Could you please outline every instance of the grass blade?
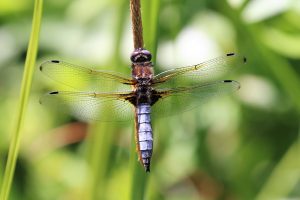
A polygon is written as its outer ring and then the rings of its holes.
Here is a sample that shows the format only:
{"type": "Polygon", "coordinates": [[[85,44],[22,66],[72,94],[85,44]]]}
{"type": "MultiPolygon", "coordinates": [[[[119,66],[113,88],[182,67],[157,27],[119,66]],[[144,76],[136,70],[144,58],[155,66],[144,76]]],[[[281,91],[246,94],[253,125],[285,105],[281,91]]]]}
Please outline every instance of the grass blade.
{"type": "Polygon", "coordinates": [[[8,155],[8,159],[6,165],[1,191],[0,198],[2,200],[8,199],[14,174],[17,158],[19,150],[22,133],[21,131],[25,116],[31,87],[33,74],[35,67],[35,63],[37,54],[39,37],[41,21],[42,13],[43,0],[36,0],[35,2],[34,9],[32,27],[26,58],[21,88],[20,95],[19,105],[15,127],[9,149],[8,155]]]}

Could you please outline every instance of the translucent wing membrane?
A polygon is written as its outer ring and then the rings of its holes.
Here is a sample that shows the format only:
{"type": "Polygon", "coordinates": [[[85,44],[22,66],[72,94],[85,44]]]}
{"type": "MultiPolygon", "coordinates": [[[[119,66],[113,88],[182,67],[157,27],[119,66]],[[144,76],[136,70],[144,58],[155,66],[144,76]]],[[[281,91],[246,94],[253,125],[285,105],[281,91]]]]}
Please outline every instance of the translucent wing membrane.
{"type": "Polygon", "coordinates": [[[184,112],[192,109],[208,101],[213,97],[217,97],[225,94],[229,94],[239,89],[240,85],[238,82],[230,80],[226,80],[222,81],[218,81],[213,83],[207,84],[201,84],[195,85],[191,87],[182,87],[171,89],[162,89],[157,91],[164,97],[160,99],[153,105],[151,113],[155,117],[160,117],[160,116],[164,117],[184,112]]]}
{"type": "Polygon", "coordinates": [[[90,90],[100,92],[107,92],[113,89],[118,91],[129,90],[131,85],[133,84],[133,80],[123,77],[123,75],[117,73],[106,71],[94,70],[87,68],[71,64],[61,61],[56,60],[52,60],[43,63],[40,67],[40,71],[41,71],[52,79],[72,88],[83,91],[86,90],[90,90]]]}
{"type": "MultiPolygon", "coordinates": [[[[133,110],[133,105],[125,99],[136,99],[139,95],[144,98],[145,94],[136,94],[131,90],[131,86],[137,84],[131,79],[125,78],[119,74],[106,71],[98,71],[87,68],[74,65],[60,61],[53,60],[45,62],[41,65],[40,70],[52,79],[78,90],[94,91],[92,92],[80,92],[62,91],[50,92],[41,98],[41,104],[50,104],[51,108],[55,108],[61,111],[65,111],[81,119],[86,120],[115,121],[123,121],[133,119],[134,115],[133,110]],[[110,93],[110,91],[120,91],[110,93]]],[[[197,65],[179,68],[166,71],[154,76],[151,87],[154,89],[153,98],[158,100],[152,107],[152,115],[156,117],[167,116],[183,112],[194,108],[206,102],[212,98],[238,90],[240,86],[238,82],[229,80],[215,81],[228,72],[244,64],[247,60],[243,57],[232,53],[197,65]]]]}
{"type": "Polygon", "coordinates": [[[206,62],[191,66],[173,69],[163,72],[155,76],[153,82],[155,87],[160,88],[169,87],[173,87],[177,85],[186,86],[194,85],[195,84],[212,82],[216,80],[224,75],[230,71],[246,63],[246,58],[242,56],[232,53],[231,53],[224,56],[216,58],[206,62]]]}
{"type": "Polygon", "coordinates": [[[113,121],[124,121],[128,120],[133,119],[133,106],[129,102],[123,99],[132,96],[131,92],[125,93],[109,93],[111,94],[103,93],[76,92],[64,91],[54,91],[56,92],[51,92],[45,95],[40,99],[40,103],[48,106],[60,112],[64,112],[69,113],[80,119],[85,120],[113,121]]]}

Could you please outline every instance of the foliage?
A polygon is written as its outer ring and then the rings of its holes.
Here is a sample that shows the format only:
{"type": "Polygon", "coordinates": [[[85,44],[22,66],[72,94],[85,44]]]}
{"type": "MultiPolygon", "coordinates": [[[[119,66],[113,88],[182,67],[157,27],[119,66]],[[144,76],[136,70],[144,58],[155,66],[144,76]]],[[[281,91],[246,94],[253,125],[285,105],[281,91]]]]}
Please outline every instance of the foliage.
{"type": "MultiPolygon", "coordinates": [[[[299,152],[300,75],[299,64],[299,37],[300,27],[298,22],[300,11],[295,3],[281,4],[274,0],[274,4],[267,4],[263,1],[218,1],[176,0],[150,1],[142,0],[142,5],[145,45],[155,56],[154,62],[156,72],[179,66],[194,64],[231,52],[239,52],[247,57],[248,62],[246,66],[228,75],[228,79],[238,80],[242,87],[236,94],[214,100],[193,111],[162,119],[153,119],[154,134],[155,138],[153,164],[151,174],[145,174],[137,161],[133,143],[133,122],[119,123],[93,123],[88,125],[67,114],[54,111],[50,108],[39,105],[38,99],[44,92],[62,87],[61,85],[48,79],[38,71],[39,64],[46,60],[54,58],[85,66],[90,65],[130,75],[130,65],[129,56],[132,50],[132,38],[129,17],[129,2],[124,0],[108,1],[65,1],[48,1],[44,3],[40,44],[37,63],[30,95],[28,111],[25,118],[19,158],[17,165],[10,199],[141,199],[193,199],[268,199],[299,198],[300,173],[299,152]]],[[[0,3],[0,113],[0,155],[5,162],[11,135],[11,130],[16,129],[15,120],[19,98],[18,93],[22,78],[24,58],[26,54],[33,10],[33,1],[25,0],[17,5],[4,1],[0,3]]],[[[0,167],[4,173],[4,163],[0,167]]]]}

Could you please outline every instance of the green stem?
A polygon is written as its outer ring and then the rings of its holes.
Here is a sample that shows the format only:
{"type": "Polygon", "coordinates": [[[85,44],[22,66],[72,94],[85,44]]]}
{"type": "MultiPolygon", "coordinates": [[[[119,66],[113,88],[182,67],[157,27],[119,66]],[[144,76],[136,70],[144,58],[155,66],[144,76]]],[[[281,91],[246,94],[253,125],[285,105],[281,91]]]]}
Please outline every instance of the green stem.
{"type": "Polygon", "coordinates": [[[33,74],[35,67],[35,63],[37,54],[39,37],[41,21],[42,14],[43,0],[36,0],[35,2],[34,9],[32,27],[26,58],[23,76],[20,94],[19,106],[16,123],[9,149],[8,155],[8,159],[6,165],[1,191],[0,198],[2,200],[7,200],[11,189],[12,181],[14,176],[14,172],[19,151],[20,144],[22,133],[21,131],[23,126],[27,106],[31,87],[33,74]]]}

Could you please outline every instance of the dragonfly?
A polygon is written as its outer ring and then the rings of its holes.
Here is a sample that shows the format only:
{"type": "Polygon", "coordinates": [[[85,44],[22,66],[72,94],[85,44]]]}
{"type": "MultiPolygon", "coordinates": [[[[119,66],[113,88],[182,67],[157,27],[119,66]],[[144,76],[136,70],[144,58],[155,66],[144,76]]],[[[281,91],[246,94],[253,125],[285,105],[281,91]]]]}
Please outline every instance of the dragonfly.
{"type": "Polygon", "coordinates": [[[122,74],[114,72],[89,68],[71,64],[60,60],[49,60],[40,65],[40,71],[52,79],[73,89],[66,91],[52,91],[46,94],[40,99],[40,103],[58,107],[60,111],[67,111],[83,119],[87,119],[105,121],[120,121],[134,119],[136,148],[139,160],[146,172],[150,172],[150,164],[153,151],[153,131],[151,122],[151,118],[163,116],[168,116],[192,109],[211,99],[220,95],[232,93],[240,88],[240,84],[236,81],[232,80],[221,79],[224,75],[246,63],[246,58],[240,55],[233,53],[229,53],[223,56],[198,64],[184,67],[174,68],[155,75],[153,62],[151,62],[152,56],[150,52],[142,47],[134,50],[130,57],[131,61],[131,77],[127,77],[122,74]]]}

